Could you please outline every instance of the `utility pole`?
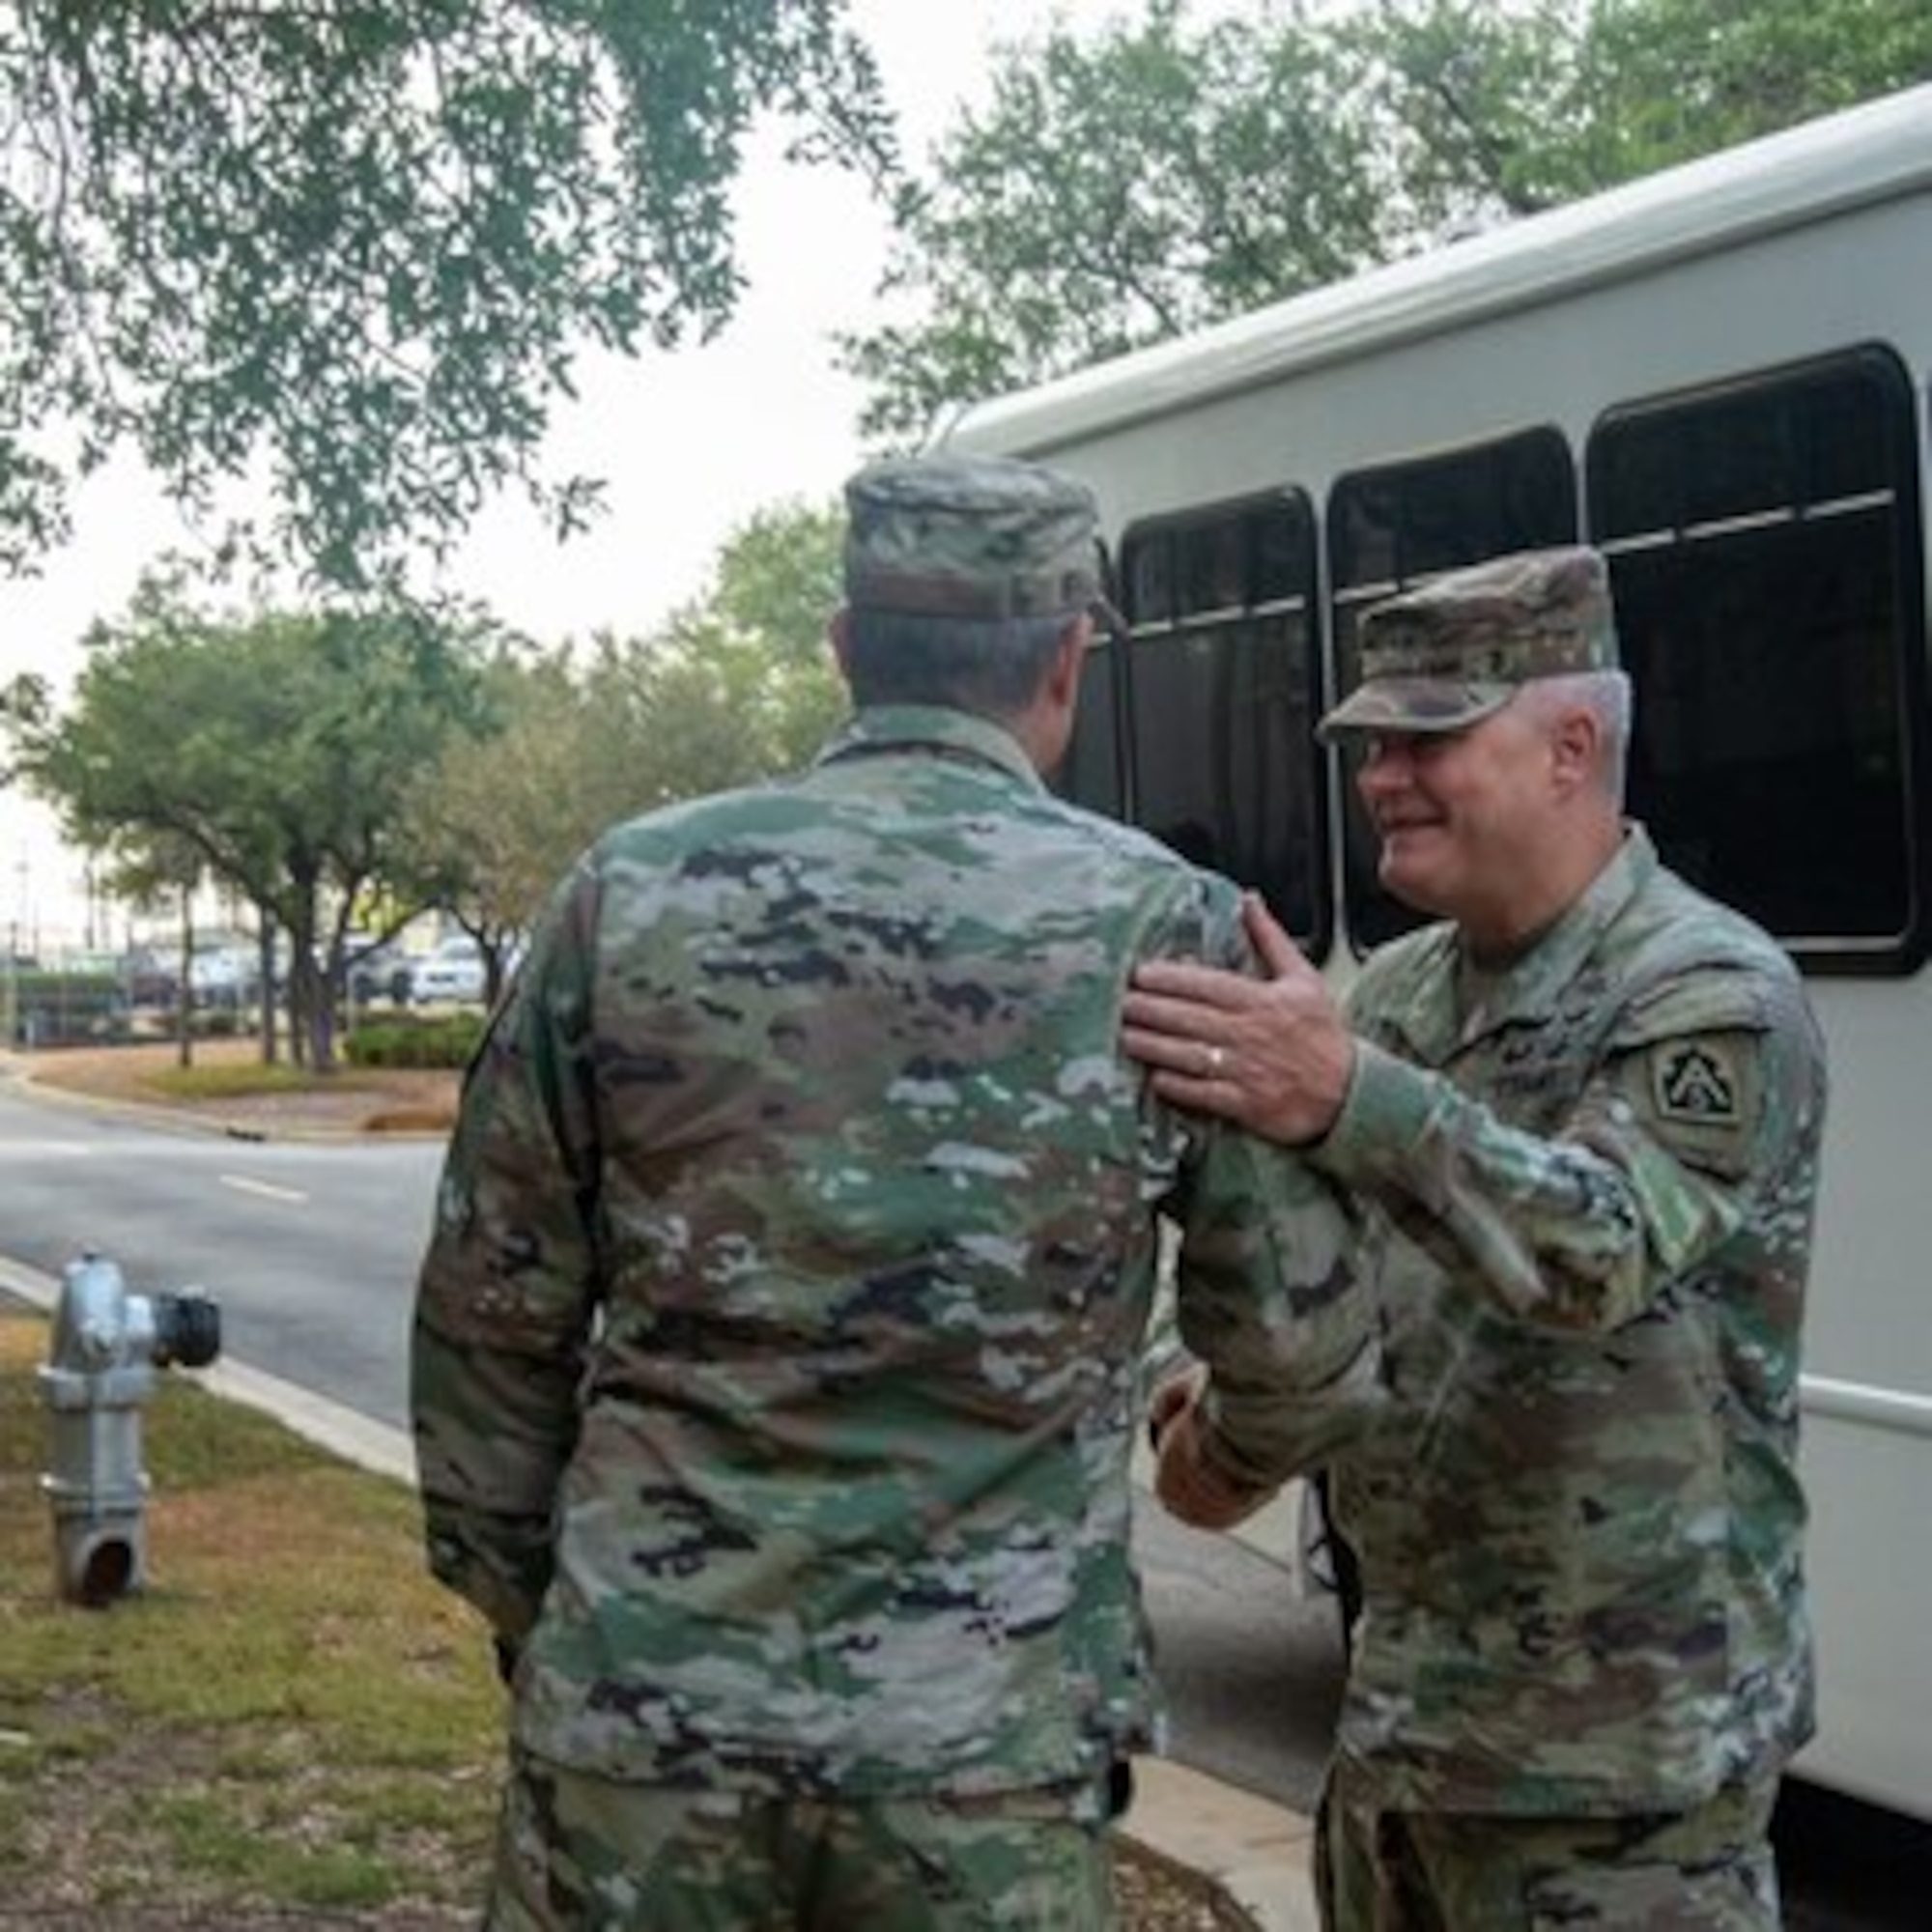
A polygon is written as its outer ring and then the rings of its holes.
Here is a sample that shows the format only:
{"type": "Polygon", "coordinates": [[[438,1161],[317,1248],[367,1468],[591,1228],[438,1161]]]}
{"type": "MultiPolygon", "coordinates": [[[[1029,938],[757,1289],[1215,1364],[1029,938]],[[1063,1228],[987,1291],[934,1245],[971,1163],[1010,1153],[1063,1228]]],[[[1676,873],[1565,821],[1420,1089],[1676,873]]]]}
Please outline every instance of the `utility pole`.
{"type": "Polygon", "coordinates": [[[23,924],[27,914],[30,863],[23,844],[15,863],[16,884],[15,909],[10,926],[4,985],[5,995],[5,1031],[3,1043],[9,1050],[19,1043],[18,1004],[18,977],[23,924]]]}

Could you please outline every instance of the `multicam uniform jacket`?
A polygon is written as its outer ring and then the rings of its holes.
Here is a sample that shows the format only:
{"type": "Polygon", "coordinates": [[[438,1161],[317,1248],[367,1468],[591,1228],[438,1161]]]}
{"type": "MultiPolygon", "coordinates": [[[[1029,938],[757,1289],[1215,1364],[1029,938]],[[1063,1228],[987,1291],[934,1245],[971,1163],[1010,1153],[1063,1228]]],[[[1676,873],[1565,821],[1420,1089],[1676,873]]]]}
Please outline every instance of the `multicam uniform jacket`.
{"type": "Polygon", "coordinates": [[[1234,1467],[1277,1476],[1328,1446],[1377,1395],[1370,1331],[1342,1258],[1350,1229],[1331,1192],[1292,1157],[1161,1109],[1115,1044],[1122,981],[1141,955],[1241,959],[1236,893],[1148,839],[1051,797],[1005,732],[946,709],[868,710],[798,780],[654,813],[606,837],[563,885],[469,1078],[419,1288],[412,1393],[432,1567],[521,1647],[513,1728],[542,1757],[637,1781],[855,1794],[1088,1784],[1155,1716],[1126,1537],[1139,1357],[1165,1212],[1183,1228],[1179,1293],[1192,1343],[1217,1373],[1218,1444],[1234,1467]]]}
{"type": "Polygon", "coordinates": [[[1812,1670],[1800,1551],[1805,1513],[1795,1467],[1800,1334],[1826,1100],[1822,1047],[1792,965],[1764,934],[1662,869],[1646,835],[1633,828],[1622,853],[1558,924],[1510,969],[1477,973],[1444,925],[1420,930],[1374,954],[1350,994],[1350,1019],[1366,1044],[1342,1116],[1319,1153],[1320,1164],[1385,1210],[1364,1235],[1384,1302],[1393,1423],[1335,1464],[1333,1507],[1362,1567],[1366,1605],[1340,1738],[1393,1808],[1585,1815],[1686,1808],[1728,1782],[1773,1774],[1812,1729],[1812,1670]]]}

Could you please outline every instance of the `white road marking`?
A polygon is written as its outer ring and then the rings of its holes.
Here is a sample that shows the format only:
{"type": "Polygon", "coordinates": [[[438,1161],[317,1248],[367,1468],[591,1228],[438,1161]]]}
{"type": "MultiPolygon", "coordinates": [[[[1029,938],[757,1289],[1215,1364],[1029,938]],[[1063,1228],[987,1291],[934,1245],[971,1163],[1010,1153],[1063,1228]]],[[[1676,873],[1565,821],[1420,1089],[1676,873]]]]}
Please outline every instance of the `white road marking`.
{"type": "Polygon", "coordinates": [[[304,1203],[310,1198],[305,1191],[282,1187],[244,1177],[223,1174],[217,1177],[221,1183],[239,1191],[270,1199],[292,1203],[304,1203]]]}

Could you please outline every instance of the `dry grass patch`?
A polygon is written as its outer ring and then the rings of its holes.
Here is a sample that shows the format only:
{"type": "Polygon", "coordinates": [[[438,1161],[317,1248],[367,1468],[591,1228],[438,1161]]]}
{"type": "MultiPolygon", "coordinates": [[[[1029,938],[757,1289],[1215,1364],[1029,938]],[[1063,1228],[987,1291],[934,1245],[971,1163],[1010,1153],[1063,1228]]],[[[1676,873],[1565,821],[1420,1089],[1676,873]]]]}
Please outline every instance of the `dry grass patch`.
{"type": "Polygon", "coordinates": [[[415,1506],[405,1486],[351,1469],[267,1418],[171,1379],[144,1417],[145,1456],[154,1485],[146,1519],[150,1589],[100,1611],[56,1601],[50,1517],[37,1488],[45,1446],[33,1369],[45,1355],[45,1321],[11,1312],[0,1322],[0,1924],[196,1924],[244,1927],[300,1912],[340,1923],[401,1928],[468,1924],[480,1890],[499,1767],[502,1703],[478,1623],[424,1573],[415,1506]]]}
{"type": "MultiPolygon", "coordinates": [[[[45,1356],[47,1321],[0,1299],[0,1932],[449,1932],[474,1924],[496,1808],[503,1706],[479,1622],[425,1574],[414,1499],[404,1485],[354,1469],[264,1416],[168,1376],[143,1419],[150,1588],[99,1611],[67,1605],[55,1598],[50,1514],[39,1491],[46,1426],[33,1373],[45,1356]]],[[[1127,1840],[1119,1844],[1118,1896],[1123,1932],[1254,1932],[1254,1921],[1213,1886],[1127,1840]]]]}
{"type": "Polygon", "coordinates": [[[309,1127],[353,1132],[446,1132],[453,1122],[460,1077],[455,1071],[340,1065],[324,1075],[284,1062],[263,1063],[256,1039],[221,1039],[195,1042],[191,1065],[181,1067],[175,1044],[150,1041],[99,1048],[48,1050],[26,1057],[25,1069],[37,1085],[97,1098],[170,1109],[190,1116],[220,1119],[266,1131],[309,1127]]]}

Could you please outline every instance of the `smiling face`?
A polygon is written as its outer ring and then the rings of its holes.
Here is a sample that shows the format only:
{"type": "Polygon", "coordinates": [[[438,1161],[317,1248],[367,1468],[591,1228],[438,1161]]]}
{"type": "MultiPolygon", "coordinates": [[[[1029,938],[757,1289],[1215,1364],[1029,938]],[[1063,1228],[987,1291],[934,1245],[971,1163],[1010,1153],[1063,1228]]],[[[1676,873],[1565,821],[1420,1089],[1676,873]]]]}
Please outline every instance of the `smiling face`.
{"type": "Polygon", "coordinates": [[[1388,891],[1424,913],[1455,921],[1478,949],[1504,951],[1519,945],[1557,916],[1599,867],[1619,836],[1619,813],[1598,778],[1599,727],[1586,710],[1527,701],[1520,693],[1506,706],[1463,729],[1437,733],[1388,733],[1368,737],[1357,780],[1360,796],[1381,842],[1378,876],[1388,891]]]}

